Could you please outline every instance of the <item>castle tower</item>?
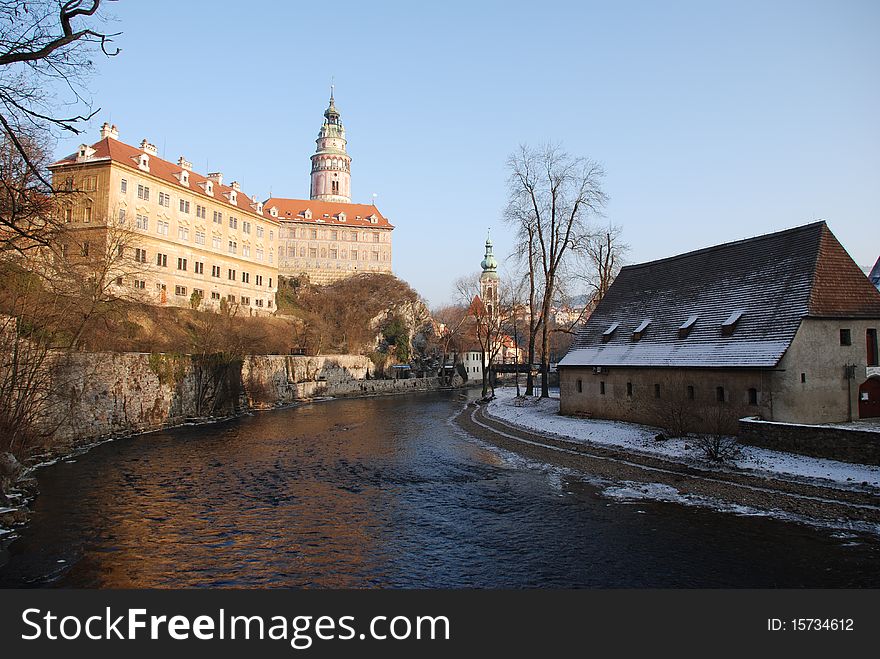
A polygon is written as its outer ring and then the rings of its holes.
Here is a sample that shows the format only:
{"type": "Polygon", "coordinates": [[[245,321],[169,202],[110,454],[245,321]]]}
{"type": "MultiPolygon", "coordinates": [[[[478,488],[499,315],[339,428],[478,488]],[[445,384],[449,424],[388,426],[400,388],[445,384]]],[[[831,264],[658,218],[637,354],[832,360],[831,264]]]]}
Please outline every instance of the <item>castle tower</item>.
{"type": "Polygon", "coordinates": [[[485,244],[485,253],[484,258],[481,263],[482,271],[480,278],[480,294],[488,314],[492,315],[497,308],[498,304],[498,296],[499,276],[497,272],[498,265],[493,253],[493,246],[490,238],[487,233],[487,238],[485,244]]]}
{"type": "Polygon", "coordinates": [[[336,202],[351,203],[350,178],[350,167],[351,159],[346,152],[345,130],[339,113],[335,105],[332,85],[329,105],[324,114],[325,119],[316,142],[317,148],[315,154],[311,156],[311,174],[310,199],[336,202]]]}

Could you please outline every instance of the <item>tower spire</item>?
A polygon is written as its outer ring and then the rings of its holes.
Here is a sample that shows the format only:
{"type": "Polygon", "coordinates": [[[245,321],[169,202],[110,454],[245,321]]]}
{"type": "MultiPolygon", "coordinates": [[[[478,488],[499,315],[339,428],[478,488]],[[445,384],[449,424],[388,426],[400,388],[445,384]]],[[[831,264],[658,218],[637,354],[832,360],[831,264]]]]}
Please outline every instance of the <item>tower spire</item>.
{"type": "Polygon", "coordinates": [[[347,203],[351,203],[350,178],[350,166],[351,160],[346,151],[346,143],[345,130],[338,110],[335,105],[335,86],[331,77],[329,105],[324,113],[324,121],[316,141],[316,151],[311,157],[311,172],[310,199],[347,203]]]}

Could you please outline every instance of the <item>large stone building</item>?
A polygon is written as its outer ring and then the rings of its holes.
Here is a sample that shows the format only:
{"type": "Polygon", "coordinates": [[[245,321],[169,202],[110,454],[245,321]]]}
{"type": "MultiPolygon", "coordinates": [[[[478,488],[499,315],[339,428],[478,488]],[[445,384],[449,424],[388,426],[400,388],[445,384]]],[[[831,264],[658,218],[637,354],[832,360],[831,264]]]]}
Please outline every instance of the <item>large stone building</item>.
{"type": "Polygon", "coordinates": [[[50,165],[55,188],[76,192],[65,196],[59,211],[69,242],[58,245],[60,254],[73,258],[112,253],[116,293],[159,305],[220,307],[222,301],[253,313],[273,313],[279,276],[276,257],[280,225],[278,219],[270,215],[256,197],[247,196],[236,181],[224,186],[222,173],[197,174],[184,156],[172,163],[159,157],[156,147],[144,139],[138,148],[121,142],[117,128],[105,123],[101,130],[101,140],[90,146],[83,143],[77,152],[50,165]]]}
{"type": "Polygon", "coordinates": [[[243,193],[237,181],[224,186],[222,173],[198,174],[183,156],[173,163],[159,157],[156,147],[144,139],[137,148],[120,141],[117,127],[104,123],[100,141],[92,145],[82,144],[76,152],[51,165],[54,187],[76,193],[65,196],[59,213],[68,230],[67,244],[58,245],[60,254],[73,258],[105,254],[118,249],[125,258],[113,258],[114,288],[117,293],[154,304],[211,308],[234,304],[253,313],[274,313],[279,275],[306,276],[314,283],[327,283],[358,272],[391,272],[391,225],[374,205],[351,203],[350,165],[344,129],[332,92],[312,160],[310,199],[273,198],[264,202],[243,193]]]}
{"type": "Polygon", "coordinates": [[[393,227],[374,205],[351,203],[351,159],[347,152],[345,130],[331,90],[330,101],[316,143],[316,152],[311,157],[310,198],[306,200],[274,197],[263,204],[268,214],[281,222],[279,250],[279,273],[288,277],[306,276],[313,283],[325,284],[359,272],[391,272],[393,227]]]}
{"type": "Polygon", "coordinates": [[[802,227],[623,268],[560,364],[560,412],[665,426],[673,414],[687,415],[695,429],[711,430],[720,410],[727,410],[731,416],[758,416],[771,421],[814,424],[880,416],[880,368],[878,364],[877,334],[880,327],[880,295],[822,221],[802,227]]]}

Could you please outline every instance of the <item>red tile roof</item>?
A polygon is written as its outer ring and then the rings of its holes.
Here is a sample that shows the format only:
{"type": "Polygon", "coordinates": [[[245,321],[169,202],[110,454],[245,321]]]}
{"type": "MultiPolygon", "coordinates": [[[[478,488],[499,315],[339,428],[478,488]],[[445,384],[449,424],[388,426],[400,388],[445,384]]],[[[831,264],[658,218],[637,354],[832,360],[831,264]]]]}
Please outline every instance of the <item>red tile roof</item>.
{"type": "Polygon", "coordinates": [[[303,199],[290,199],[273,197],[264,202],[264,210],[268,214],[273,207],[277,208],[278,219],[291,221],[327,224],[389,228],[394,228],[375,206],[367,204],[360,204],[303,199]],[[375,216],[377,221],[374,225],[370,221],[370,216],[375,216]],[[311,210],[311,218],[307,219],[305,215],[307,210],[311,210]],[[339,217],[340,213],[344,213],[345,217],[344,223],[339,217]]]}
{"type": "MultiPolygon", "coordinates": [[[[206,193],[203,184],[210,180],[206,177],[193,171],[189,171],[189,186],[182,185],[177,175],[184,170],[180,165],[162,159],[155,155],[149,154],[149,172],[138,169],[138,158],[145,153],[140,149],[108,137],[92,145],[95,152],[87,161],[77,163],[75,153],[51,164],[49,169],[71,165],[86,165],[97,160],[108,159],[129,167],[136,171],[142,171],[162,180],[174,187],[185,190],[197,196],[202,196],[238,209],[238,210],[258,215],[255,201],[239,189],[236,194],[236,203],[231,203],[229,198],[233,188],[227,185],[219,185],[213,181],[213,196],[206,193]]],[[[274,221],[265,208],[261,216],[274,221]]]]}
{"type": "Polygon", "coordinates": [[[829,229],[823,223],[809,304],[809,315],[815,317],[880,318],[880,294],[829,229]]]}

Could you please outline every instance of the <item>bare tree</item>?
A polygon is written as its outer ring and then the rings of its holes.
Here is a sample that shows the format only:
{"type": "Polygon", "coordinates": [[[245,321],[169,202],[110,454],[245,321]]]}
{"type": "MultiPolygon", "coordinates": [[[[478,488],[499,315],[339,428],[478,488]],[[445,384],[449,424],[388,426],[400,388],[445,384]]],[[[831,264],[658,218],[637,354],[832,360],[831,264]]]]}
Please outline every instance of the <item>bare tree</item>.
{"type": "Polygon", "coordinates": [[[582,273],[578,276],[585,280],[592,295],[592,300],[595,305],[604,297],[623,265],[625,256],[629,249],[628,245],[622,241],[622,227],[612,224],[606,228],[597,230],[585,236],[582,244],[574,246],[583,258],[585,267],[577,269],[582,273]]]}
{"type": "Polygon", "coordinates": [[[39,164],[31,160],[30,151],[19,137],[39,132],[45,136],[57,130],[79,135],[82,125],[100,110],[92,110],[90,100],[85,97],[84,83],[93,67],[92,55],[97,49],[110,57],[121,52],[110,44],[114,35],[94,28],[105,20],[100,13],[102,0],[0,0],[0,127],[26,165],[48,190],[52,188],[39,164]],[[58,114],[55,108],[60,104],[56,94],[59,89],[66,89],[70,97],[62,102],[63,106],[75,108],[72,113],[58,114]]]}
{"type": "Polygon", "coordinates": [[[574,246],[584,243],[590,232],[589,223],[591,216],[600,214],[607,198],[601,187],[604,172],[600,165],[588,159],[571,156],[555,146],[547,145],[536,149],[523,146],[508,159],[509,179],[509,200],[505,215],[506,220],[517,226],[521,242],[520,249],[528,257],[530,277],[537,280],[530,287],[530,303],[538,300],[537,292],[540,287],[540,313],[531,315],[530,334],[538,332],[536,325],[540,325],[542,381],[541,397],[549,397],[549,327],[547,322],[562,268],[574,246]]]}
{"type": "Polygon", "coordinates": [[[432,316],[437,326],[435,341],[441,352],[440,371],[442,382],[446,385],[452,384],[452,377],[447,378],[446,371],[447,363],[450,353],[454,354],[453,368],[462,350],[462,339],[468,317],[467,308],[460,305],[448,305],[432,311],[432,316]]]}
{"type": "Polygon", "coordinates": [[[480,297],[480,284],[479,275],[460,277],[455,284],[460,300],[466,305],[470,322],[470,335],[476,342],[482,354],[482,398],[488,398],[490,389],[495,390],[490,376],[497,357],[502,347],[503,328],[506,315],[500,299],[496,305],[486,305],[480,297]]]}

